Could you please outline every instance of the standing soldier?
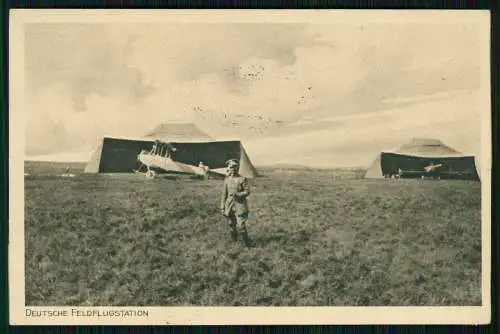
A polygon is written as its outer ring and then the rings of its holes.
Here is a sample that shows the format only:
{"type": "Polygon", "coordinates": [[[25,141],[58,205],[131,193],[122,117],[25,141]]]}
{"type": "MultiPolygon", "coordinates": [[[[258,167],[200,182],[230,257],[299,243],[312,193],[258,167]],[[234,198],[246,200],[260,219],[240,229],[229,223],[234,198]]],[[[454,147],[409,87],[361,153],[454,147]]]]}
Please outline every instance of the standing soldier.
{"type": "Polygon", "coordinates": [[[202,178],[206,180],[208,179],[208,176],[209,166],[205,165],[204,163],[200,161],[198,165],[198,166],[202,171],[202,178]]]}
{"type": "Polygon", "coordinates": [[[160,144],[158,140],[155,140],[153,144],[152,148],[150,152],[150,154],[155,155],[156,155],[158,150],[159,144],[160,144]]]}
{"type": "Polygon", "coordinates": [[[248,218],[249,210],[247,202],[247,198],[250,194],[248,182],[246,178],[238,174],[238,162],[232,159],[227,162],[228,166],[227,170],[227,174],[224,181],[224,186],[221,201],[221,212],[227,220],[230,228],[233,241],[238,241],[238,234],[239,234],[243,243],[248,247],[249,240],[246,225],[248,218]]]}

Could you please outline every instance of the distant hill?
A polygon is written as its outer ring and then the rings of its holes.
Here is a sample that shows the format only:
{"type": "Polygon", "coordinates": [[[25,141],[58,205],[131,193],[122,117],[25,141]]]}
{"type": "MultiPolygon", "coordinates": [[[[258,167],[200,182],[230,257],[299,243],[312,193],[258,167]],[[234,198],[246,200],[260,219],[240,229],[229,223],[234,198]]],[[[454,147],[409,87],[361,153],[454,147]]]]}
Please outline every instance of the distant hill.
{"type": "Polygon", "coordinates": [[[318,167],[308,166],[297,164],[293,164],[279,163],[272,165],[266,165],[258,166],[259,169],[270,169],[274,170],[278,169],[287,170],[306,171],[319,170],[333,170],[342,172],[343,171],[348,172],[359,171],[363,171],[367,169],[364,167],[328,167],[330,168],[324,167],[318,167]]]}
{"type": "Polygon", "coordinates": [[[75,173],[83,172],[87,163],[75,162],[64,162],[42,161],[25,161],[24,166],[24,172],[31,174],[40,174],[65,173],[68,167],[71,173],[75,173]]]}
{"type": "Polygon", "coordinates": [[[278,163],[280,164],[276,164],[267,166],[266,167],[270,168],[274,168],[296,170],[307,170],[311,169],[311,167],[298,164],[294,164],[278,163]]]}

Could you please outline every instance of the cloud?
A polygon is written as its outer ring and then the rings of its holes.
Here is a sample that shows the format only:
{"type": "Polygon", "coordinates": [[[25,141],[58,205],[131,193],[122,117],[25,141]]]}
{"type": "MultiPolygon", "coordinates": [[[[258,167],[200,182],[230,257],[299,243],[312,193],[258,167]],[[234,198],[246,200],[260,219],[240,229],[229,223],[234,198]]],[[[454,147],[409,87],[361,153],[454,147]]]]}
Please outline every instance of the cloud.
{"type": "Polygon", "coordinates": [[[87,110],[86,98],[93,94],[114,98],[126,98],[129,103],[135,103],[155,92],[155,88],[144,82],[142,72],[137,68],[130,66],[130,53],[132,49],[133,38],[119,35],[119,29],[110,29],[108,25],[94,24],[28,24],[25,37],[26,53],[26,77],[27,87],[30,92],[37,92],[47,86],[64,83],[68,88],[68,93],[72,100],[72,111],[78,112],[87,110]]]}
{"type": "MultiPolygon", "coordinates": [[[[478,32],[472,27],[438,23],[424,26],[419,24],[378,25],[344,24],[151,24],[33,24],[26,27],[26,74],[28,101],[27,148],[28,152],[50,152],[95,143],[101,135],[139,136],[162,122],[170,120],[184,120],[196,123],[205,131],[218,138],[264,138],[299,131],[319,131],[334,124],[326,118],[393,110],[397,113],[414,113],[412,106],[420,104],[430,93],[468,91],[479,89],[478,32]],[[293,129],[287,125],[302,121],[312,120],[309,128],[293,129]]],[[[352,133],[367,130],[361,121],[349,128],[352,133]]],[[[410,124],[412,119],[407,117],[400,120],[410,124]]],[[[387,122],[395,123],[392,113],[387,122]]],[[[337,121],[336,127],[344,126],[343,121],[337,121]]],[[[365,122],[375,122],[381,115],[365,122]]]]}
{"type": "Polygon", "coordinates": [[[396,149],[414,137],[422,137],[437,138],[464,153],[481,156],[480,143],[481,130],[480,125],[480,95],[473,93],[462,93],[440,100],[430,100],[408,107],[364,114],[358,114],[315,120],[312,124],[316,123],[320,125],[315,127],[310,124],[303,126],[296,126],[294,131],[275,137],[250,140],[244,144],[250,156],[259,164],[276,163],[300,163],[321,167],[344,166],[365,166],[372,162],[374,158],[380,151],[396,149]],[[330,128],[324,125],[335,121],[335,127],[330,128]]]}
{"type": "MultiPolygon", "coordinates": [[[[368,25],[358,24],[346,25],[336,31],[325,33],[326,27],[313,25],[308,28],[323,37],[321,41],[326,44],[335,45],[337,52],[341,52],[348,58],[349,70],[341,72],[337,78],[331,78],[345,83],[347,90],[342,92],[335,103],[340,112],[345,114],[369,112],[376,110],[384,110],[391,107],[386,100],[398,97],[408,97],[463,90],[474,90],[480,87],[479,35],[476,27],[457,24],[403,24],[372,24],[368,25]],[[353,82],[348,82],[353,73],[362,73],[362,78],[353,82]]],[[[322,117],[330,111],[317,113],[318,117],[322,117]]]]}

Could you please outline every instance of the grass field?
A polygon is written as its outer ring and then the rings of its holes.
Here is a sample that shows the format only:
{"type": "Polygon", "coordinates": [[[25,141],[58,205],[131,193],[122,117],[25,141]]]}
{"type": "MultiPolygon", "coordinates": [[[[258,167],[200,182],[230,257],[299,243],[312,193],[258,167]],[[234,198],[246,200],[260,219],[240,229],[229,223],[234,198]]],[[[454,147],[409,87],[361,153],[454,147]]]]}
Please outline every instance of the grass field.
{"type": "Polygon", "coordinates": [[[172,306],[195,305],[234,305],[285,306],[328,305],[338,306],[473,305],[481,305],[481,247],[480,182],[401,180],[369,180],[334,176],[332,171],[274,172],[268,170],[265,177],[252,181],[253,193],[249,200],[251,215],[249,230],[254,246],[249,249],[231,242],[218,210],[222,181],[170,180],[145,180],[136,175],[123,176],[78,174],[74,179],[48,175],[31,175],[25,178],[26,305],[172,306]]]}

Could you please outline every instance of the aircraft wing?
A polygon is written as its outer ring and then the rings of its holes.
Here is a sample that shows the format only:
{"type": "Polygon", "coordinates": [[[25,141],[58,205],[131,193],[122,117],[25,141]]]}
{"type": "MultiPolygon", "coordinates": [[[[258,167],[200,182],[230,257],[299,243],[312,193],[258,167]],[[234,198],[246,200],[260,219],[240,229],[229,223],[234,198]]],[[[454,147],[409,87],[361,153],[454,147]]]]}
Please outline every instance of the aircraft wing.
{"type": "MultiPolygon", "coordinates": [[[[187,174],[204,175],[205,171],[200,167],[175,161],[170,158],[164,157],[157,155],[153,155],[148,152],[142,151],[138,156],[138,160],[148,167],[152,169],[159,169],[166,172],[180,173],[187,174]]],[[[226,170],[224,167],[219,169],[211,169],[206,172],[209,174],[225,175],[226,170]]]]}

